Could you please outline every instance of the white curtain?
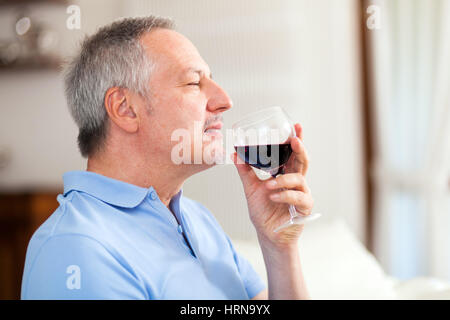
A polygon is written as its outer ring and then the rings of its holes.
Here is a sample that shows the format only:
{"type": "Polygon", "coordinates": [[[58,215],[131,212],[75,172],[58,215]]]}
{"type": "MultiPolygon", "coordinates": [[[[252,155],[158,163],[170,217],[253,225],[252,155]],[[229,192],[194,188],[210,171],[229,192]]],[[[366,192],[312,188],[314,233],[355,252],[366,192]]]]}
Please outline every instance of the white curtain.
{"type": "Polygon", "coordinates": [[[381,8],[381,29],[369,31],[372,42],[375,91],[376,152],[377,156],[373,170],[376,187],[375,230],[375,253],[389,272],[395,276],[405,278],[422,275],[429,275],[450,279],[450,110],[450,0],[387,0],[372,2],[381,8]]]}

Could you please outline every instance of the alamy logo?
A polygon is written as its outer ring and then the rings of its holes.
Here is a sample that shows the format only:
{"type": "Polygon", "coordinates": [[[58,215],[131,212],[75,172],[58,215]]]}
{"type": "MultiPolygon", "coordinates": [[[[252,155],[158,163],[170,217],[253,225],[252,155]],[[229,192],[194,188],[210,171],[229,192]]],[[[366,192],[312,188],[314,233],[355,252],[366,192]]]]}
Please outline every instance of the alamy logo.
{"type": "Polygon", "coordinates": [[[366,12],[369,16],[366,21],[366,25],[369,30],[377,30],[381,29],[381,8],[377,5],[371,5],[367,7],[366,12]]]}
{"type": "Polygon", "coordinates": [[[72,30],[79,30],[81,27],[81,10],[79,6],[75,5],[71,5],[67,7],[66,12],[66,13],[71,15],[66,19],[66,25],[67,29],[72,30]]]}
{"type": "Polygon", "coordinates": [[[69,265],[66,270],[66,273],[69,274],[69,275],[66,281],[66,285],[67,289],[72,290],[81,288],[81,271],[79,266],[77,265],[69,265]]]}

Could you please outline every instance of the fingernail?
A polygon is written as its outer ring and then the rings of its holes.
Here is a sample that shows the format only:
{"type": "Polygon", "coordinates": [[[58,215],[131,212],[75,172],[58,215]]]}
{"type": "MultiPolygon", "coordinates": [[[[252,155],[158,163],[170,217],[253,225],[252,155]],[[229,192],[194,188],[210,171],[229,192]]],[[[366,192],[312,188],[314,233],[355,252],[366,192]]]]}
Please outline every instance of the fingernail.
{"type": "Polygon", "coordinates": [[[270,195],[270,198],[275,201],[279,200],[280,199],[280,195],[276,193],[277,194],[274,194],[270,195]]]}
{"type": "Polygon", "coordinates": [[[274,180],[269,181],[267,182],[267,186],[270,188],[275,188],[277,186],[277,182],[274,180]]]}
{"type": "Polygon", "coordinates": [[[303,216],[305,216],[309,215],[309,213],[298,210],[296,211],[303,216]]]}

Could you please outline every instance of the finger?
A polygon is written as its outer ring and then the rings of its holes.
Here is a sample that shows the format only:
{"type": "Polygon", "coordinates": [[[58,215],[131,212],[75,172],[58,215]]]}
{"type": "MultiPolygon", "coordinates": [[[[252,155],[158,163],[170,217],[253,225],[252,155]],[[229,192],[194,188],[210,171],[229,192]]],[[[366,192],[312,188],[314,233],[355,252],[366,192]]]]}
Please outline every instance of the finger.
{"type": "Polygon", "coordinates": [[[258,179],[255,173],[248,164],[246,164],[243,160],[239,158],[236,152],[231,155],[231,158],[237,169],[239,175],[244,185],[245,186],[254,182],[258,180],[258,179]]]}
{"type": "Polygon", "coordinates": [[[293,165],[293,171],[296,172],[300,173],[305,176],[308,169],[309,163],[309,158],[306,149],[300,138],[295,138],[291,139],[291,147],[294,154],[293,165]]]}
{"type": "Polygon", "coordinates": [[[266,187],[271,190],[284,188],[289,189],[293,189],[301,191],[308,193],[310,192],[308,185],[307,187],[306,179],[301,174],[297,173],[286,173],[288,174],[280,175],[276,179],[271,179],[266,183],[266,187]]]}
{"type": "Polygon", "coordinates": [[[303,214],[310,214],[313,206],[313,200],[310,194],[305,193],[300,191],[288,190],[284,190],[286,191],[277,192],[270,195],[270,198],[273,202],[290,204],[295,206],[297,210],[303,214]]]}
{"type": "Polygon", "coordinates": [[[302,140],[303,140],[303,130],[302,126],[298,123],[297,122],[294,126],[296,132],[296,136],[302,140]]]}

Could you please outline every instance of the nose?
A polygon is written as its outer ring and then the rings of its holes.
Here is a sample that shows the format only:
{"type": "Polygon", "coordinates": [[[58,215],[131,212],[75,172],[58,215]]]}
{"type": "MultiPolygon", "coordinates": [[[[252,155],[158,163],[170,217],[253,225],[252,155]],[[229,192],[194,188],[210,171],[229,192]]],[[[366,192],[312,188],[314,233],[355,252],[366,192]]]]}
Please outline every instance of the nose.
{"type": "Polygon", "coordinates": [[[208,90],[208,99],[207,108],[209,112],[215,113],[224,112],[232,107],[232,102],[230,98],[223,88],[222,88],[216,83],[212,80],[210,80],[210,84],[208,90]]]}

